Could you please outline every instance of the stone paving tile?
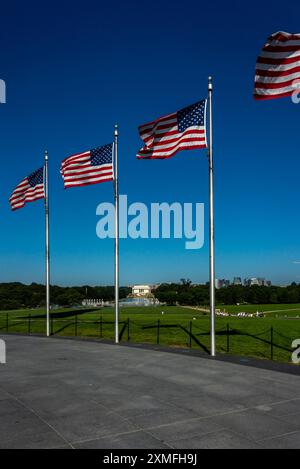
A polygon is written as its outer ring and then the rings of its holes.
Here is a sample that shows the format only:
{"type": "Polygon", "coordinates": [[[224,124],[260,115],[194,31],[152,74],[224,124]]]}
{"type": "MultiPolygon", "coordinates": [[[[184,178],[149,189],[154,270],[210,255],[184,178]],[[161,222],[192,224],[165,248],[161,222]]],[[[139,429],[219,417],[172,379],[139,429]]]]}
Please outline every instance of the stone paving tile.
{"type": "Polygon", "coordinates": [[[263,439],[267,437],[276,436],[295,431],[300,430],[300,423],[296,426],[293,422],[280,420],[274,417],[268,412],[263,412],[256,409],[251,409],[243,412],[225,414],[221,416],[211,417],[210,421],[222,426],[231,431],[237,434],[251,439],[255,441],[263,439]]]}
{"type": "Polygon", "coordinates": [[[263,448],[259,444],[244,437],[231,432],[227,430],[219,430],[219,431],[186,439],[178,440],[175,442],[173,442],[174,448],[183,449],[187,448],[192,449],[259,449],[263,448]]]}
{"type": "Polygon", "coordinates": [[[269,439],[262,440],[258,442],[261,445],[265,448],[270,449],[300,449],[300,431],[298,432],[291,433],[289,434],[283,435],[269,439]]]}
{"type": "Polygon", "coordinates": [[[109,437],[105,437],[101,438],[80,443],[73,443],[75,448],[84,449],[149,449],[170,449],[170,447],[157,439],[146,433],[142,431],[137,431],[137,432],[115,436],[109,437]]]}
{"type": "Polygon", "coordinates": [[[82,412],[71,412],[68,414],[58,418],[49,418],[48,421],[53,427],[69,441],[96,438],[102,437],[106,435],[112,435],[118,433],[128,432],[136,429],[137,427],[132,423],[109,411],[99,410],[95,405],[95,408],[88,411],[83,410],[82,412]]]}
{"type": "Polygon", "coordinates": [[[178,440],[182,440],[183,439],[187,441],[196,437],[210,433],[215,432],[222,429],[222,427],[211,422],[206,420],[200,419],[194,419],[189,421],[177,422],[171,424],[152,427],[146,428],[146,431],[162,441],[172,445],[178,440]]]}

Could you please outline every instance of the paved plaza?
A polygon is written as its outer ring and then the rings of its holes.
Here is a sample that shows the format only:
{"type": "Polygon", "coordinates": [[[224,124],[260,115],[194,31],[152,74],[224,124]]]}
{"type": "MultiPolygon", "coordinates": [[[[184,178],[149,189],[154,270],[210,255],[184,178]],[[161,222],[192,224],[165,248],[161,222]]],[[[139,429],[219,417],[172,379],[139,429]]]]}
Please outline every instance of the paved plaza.
{"type": "Polygon", "coordinates": [[[119,346],[94,341],[9,335],[1,335],[7,345],[7,364],[0,364],[0,448],[68,448],[143,449],[261,448],[300,448],[300,375],[197,356],[186,353],[174,353],[142,347],[119,346]]]}

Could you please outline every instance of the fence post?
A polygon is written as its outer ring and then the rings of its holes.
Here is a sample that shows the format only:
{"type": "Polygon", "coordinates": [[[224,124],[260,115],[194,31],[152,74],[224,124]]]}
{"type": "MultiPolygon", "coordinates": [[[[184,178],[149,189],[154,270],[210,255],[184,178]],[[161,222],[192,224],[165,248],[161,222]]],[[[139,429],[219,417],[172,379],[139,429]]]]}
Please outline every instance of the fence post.
{"type": "Polygon", "coordinates": [[[160,319],[158,319],[157,330],[157,343],[159,346],[160,336],[160,319]]]}
{"type": "Polygon", "coordinates": [[[131,340],[130,339],[130,321],[128,316],[127,323],[127,341],[131,340]]]}
{"type": "Polygon", "coordinates": [[[6,315],[6,332],[8,332],[9,328],[9,321],[8,312],[6,315]]]}
{"type": "Polygon", "coordinates": [[[76,311],[75,318],[75,336],[77,336],[77,332],[78,318],[78,314],[76,311]]]}
{"type": "Polygon", "coordinates": [[[103,323],[102,314],[100,317],[100,337],[103,338],[103,323]]]}
{"type": "Polygon", "coordinates": [[[28,333],[30,336],[31,330],[31,314],[29,314],[28,319],[28,333]]]}
{"type": "Polygon", "coordinates": [[[230,352],[230,348],[229,335],[229,323],[227,323],[227,347],[226,349],[228,354],[230,352]]]}
{"type": "Polygon", "coordinates": [[[190,328],[189,333],[190,331],[189,342],[189,346],[191,349],[192,345],[192,336],[191,338],[192,330],[192,321],[190,321],[190,328]]]}
{"type": "Polygon", "coordinates": [[[271,341],[271,360],[273,360],[273,326],[271,326],[270,332],[271,338],[270,343],[271,341]]]}

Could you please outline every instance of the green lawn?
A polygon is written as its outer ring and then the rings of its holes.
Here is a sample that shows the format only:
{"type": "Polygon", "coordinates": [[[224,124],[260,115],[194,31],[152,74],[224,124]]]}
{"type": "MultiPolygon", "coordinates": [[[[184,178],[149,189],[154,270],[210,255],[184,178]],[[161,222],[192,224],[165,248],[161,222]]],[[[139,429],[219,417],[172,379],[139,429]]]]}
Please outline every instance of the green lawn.
{"type": "Polygon", "coordinates": [[[221,311],[225,310],[226,312],[235,314],[239,312],[253,313],[260,312],[264,312],[267,316],[276,317],[280,316],[295,317],[300,316],[300,304],[270,304],[246,305],[240,304],[242,305],[217,306],[221,311]]]}
{"type": "MultiPolygon", "coordinates": [[[[296,319],[300,311],[300,305],[234,305],[225,307],[225,310],[234,314],[241,311],[250,312],[265,311],[265,318],[216,317],[216,336],[217,352],[245,355],[263,358],[271,358],[271,328],[273,328],[273,359],[286,362],[290,361],[291,355],[290,349],[292,340],[300,337],[300,319],[296,319]]],[[[127,324],[121,340],[145,343],[159,343],[163,345],[182,347],[191,347],[203,350],[209,350],[209,315],[187,308],[177,307],[157,306],[155,307],[122,307],[120,315],[120,331],[124,324],[127,324]]],[[[52,311],[52,319],[53,334],[104,338],[114,340],[114,312],[112,308],[105,308],[91,312],[84,312],[78,309],[77,320],[75,311],[69,309],[52,311]]],[[[7,328],[9,332],[38,333],[45,333],[45,310],[20,310],[18,311],[0,312],[0,331],[6,332],[7,328]]]]}

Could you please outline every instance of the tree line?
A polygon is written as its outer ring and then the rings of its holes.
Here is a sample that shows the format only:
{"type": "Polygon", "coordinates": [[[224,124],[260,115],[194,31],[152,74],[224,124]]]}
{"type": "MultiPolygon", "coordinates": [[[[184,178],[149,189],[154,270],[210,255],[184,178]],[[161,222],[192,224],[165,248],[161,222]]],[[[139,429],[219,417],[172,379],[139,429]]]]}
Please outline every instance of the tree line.
{"type": "MultiPolygon", "coordinates": [[[[27,308],[36,308],[45,306],[45,285],[34,283],[27,285],[17,282],[11,283],[0,283],[0,310],[9,310],[27,308]]],[[[107,302],[114,299],[114,286],[94,286],[64,287],[52,285],[50,289],[51,304],[61,306],[59,307],[80,305],[84,299],[102,299],[107,302]]],[[[132,290],[127,287],[121,287],[119,292],[120,298],[125,298],[132,290]]]]}
{"type": "MultiPolygon", "coordinates": [[[[287,287],[271,286],[248,286],[234,285],[216,290],[216,302],[220,305],[226,305],[240,303],[261,304],[300,303],[300,284],[293,283],[287,287]]],[[[176,305],[205,306],[209,305],[209,289],[208,285],[193,285],[189,279],[183,279],[178,283],[163,283],[153,291],[155,297],[161,302],[170,305],[176,305]]],[[[36,308],[45,306],[45,285],[34,283],[27,285],[17,282],[11,283],[0,283],[0,310],[9,310],[27,308],[36,308]]],[[[85,286],[63,287],[54,285],[50,287],[51,304],[64,307],[80,305],[84,299],[102,299],[105,301],[110,301],[114,300],[114,286],[85,286]]],[[[127,287],[121,287],[119,294],[121,299],[127,297],[131,292],[131,288],[127,287]]]]}
{"type": "MultiPolygon", "coordinates": [[[[227,305],[240,303],[259,304],[300,303],[300,284],[293,283],[287,287],[273,286],[252,286],[232,285],[216,290],[216,302],[220,305],[227,305]]],[[[159,301],[164,302],[169,305],[176,305],[174,304],[197,306],[204,306],[209,304],[209,285],[193,285],[190,280],[182,279],[180,283],[162,284],[154,291],[155,296],[159,301]]]]}

